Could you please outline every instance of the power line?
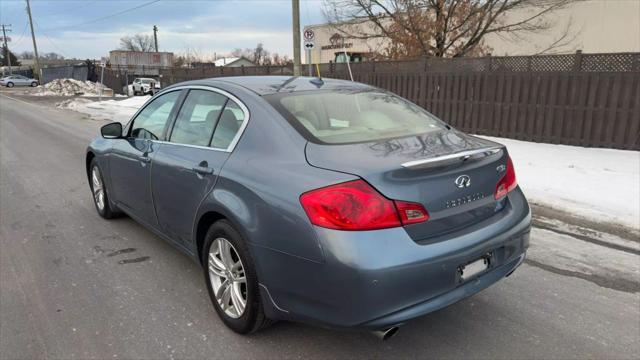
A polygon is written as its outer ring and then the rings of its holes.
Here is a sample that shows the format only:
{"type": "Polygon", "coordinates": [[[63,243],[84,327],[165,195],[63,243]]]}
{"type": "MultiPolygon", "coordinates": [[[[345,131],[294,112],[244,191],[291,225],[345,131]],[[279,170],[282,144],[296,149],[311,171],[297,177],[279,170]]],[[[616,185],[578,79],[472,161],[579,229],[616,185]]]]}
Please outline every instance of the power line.
{"type": "Polygon", "coordinates": [[[47,31],[52,31],[63,30],[79,26],[87,25],[121,15],[128,12],[139,9],[160,1],[161,0],[154,0],[139,5],[134,7],[123,10],[119,12],[91,20],[76,24],[56,28],[44,29],[47,31]]]}
{"type": "Polygon", "coordinates": [[[28,26],[28,22],[25,22],[25,25],[21,34],[18,39],[14,42],[13,43],[13,47],[17,47],[25,37],[28,26]]]}
{"type": "Polygon", "coordinates": [[[69,58],[69,57],[60,47],[56,45],[50,37],[46,34],[35,20],[34,19],[34,24],[35,24],[37,29],[42,33],[49,42],[49,43],[55,47],[64,57],[69,58]]]}

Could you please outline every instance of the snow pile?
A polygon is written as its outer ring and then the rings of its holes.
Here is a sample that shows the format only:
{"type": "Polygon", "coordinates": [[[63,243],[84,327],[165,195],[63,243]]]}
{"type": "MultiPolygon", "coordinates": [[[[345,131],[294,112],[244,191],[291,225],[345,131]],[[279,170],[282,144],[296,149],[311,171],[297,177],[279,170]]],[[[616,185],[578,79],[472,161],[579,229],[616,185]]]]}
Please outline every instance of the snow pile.
{"type": "MultiPolygon", "coordinates": [[[[57,79],[48,83],[43,86],[39,86],[31,92],[33,95],[42,96],[72,96],[76,95],[89,96],[99,96],[101,84],[88,81],[81,81],[73,79],[57,79]]],[[[108,88],[103,86],[103,92],[112,90],[108,88]]]]}
{"type": "Polygon", "coordinates": [[[131,117],[151,96],[145,96],[133,97],[122,100],[93,101],[81,98],[76,98],[63,101],[57,104],[56,107],[69,109],[89,115],[92,119],[101,120],[116,121],[125,124],[129,121],[131,117]]]}
{"type": "Polygon", "coordinates": [[[496,137],[483,137],[506,145],[514,163],[518,183],[530,201],[548,206],[597,221],[618,223],[637,230],[640,229],[640,152],[632,151],[581,147],[528,142],[496,137]]]}

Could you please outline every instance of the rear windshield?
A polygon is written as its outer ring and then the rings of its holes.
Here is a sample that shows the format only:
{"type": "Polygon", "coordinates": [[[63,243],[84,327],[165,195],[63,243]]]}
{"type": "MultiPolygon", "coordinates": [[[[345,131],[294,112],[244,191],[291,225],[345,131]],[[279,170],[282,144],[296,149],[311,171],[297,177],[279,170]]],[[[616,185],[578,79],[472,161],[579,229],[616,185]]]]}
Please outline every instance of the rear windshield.
{"type": "Polygon", "coordinates": [[[447,128],[445,124],[423,109],[395,95],[377,90],[362,91],[332,90],[330,91],[316,91],[285,93],[266,96],[267,100],[305,136],[308,140],[328,144],[340,144],[375,141],[392,138],[416,135],[441,130],[447,128]]]}

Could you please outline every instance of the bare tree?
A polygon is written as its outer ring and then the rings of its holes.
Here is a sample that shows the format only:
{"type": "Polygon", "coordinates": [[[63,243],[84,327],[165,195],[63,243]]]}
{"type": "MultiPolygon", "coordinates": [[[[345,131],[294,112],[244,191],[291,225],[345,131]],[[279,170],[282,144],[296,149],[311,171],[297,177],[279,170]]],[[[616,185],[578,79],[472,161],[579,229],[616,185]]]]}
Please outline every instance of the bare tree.
{"type": "MultiPolygon", "coordinates": [[[[422,56],[447,57],[455,57],[481,55],[491,50],[482,43],[488,34],[512,34],[533,33],[549,29],[552,25],[545,16],[571,3],[581,0],[325,0],[325,16],[345,37],[365,39],[386,39],[386,46],[381,55],[388,58],[410,58],[422,56]],[[521,9],[521,16],[512,18],[505,15],[521,9]]],[[[563,39],[557,39],[556,45],[561,44],[563,39]]]]}
{"type": "Polygon", "coordinates": [[[120,40],[120,49],[128,51],[149,52],[155,51],[153,39],[152,35],[138,34],[134,34],[136,35],[122,37],[120,40]]]}
{"type": "Polygon", "coordinates": [[[256,53],[255,49],[244,48],[246,49],[239,48],[235,48],[230,54],[230,56],[235,57],[243,57],[252,61],[253,61],[256,53]]]}
{"type": "Polygon", "coordinates": [[[33,52],[29,51],[23,51],[23,52],[19,54],[19,58],[22,59],[33,59],[35,57],[33,52]]]}

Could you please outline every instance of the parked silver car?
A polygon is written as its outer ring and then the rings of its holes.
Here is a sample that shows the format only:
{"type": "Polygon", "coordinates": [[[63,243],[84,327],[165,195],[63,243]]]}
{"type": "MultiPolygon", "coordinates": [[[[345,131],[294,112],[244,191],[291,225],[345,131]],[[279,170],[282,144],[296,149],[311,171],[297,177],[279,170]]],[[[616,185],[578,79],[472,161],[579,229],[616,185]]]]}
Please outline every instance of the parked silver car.
{"type": "Polygon", "coordinates": [[[1,78],[0,79],[0,85],[5,86],[10,88],[14,86],[27,86],[36,87],[38,84],[38,79],[31,78],[21,75],[11,75],[1,78]]]}

